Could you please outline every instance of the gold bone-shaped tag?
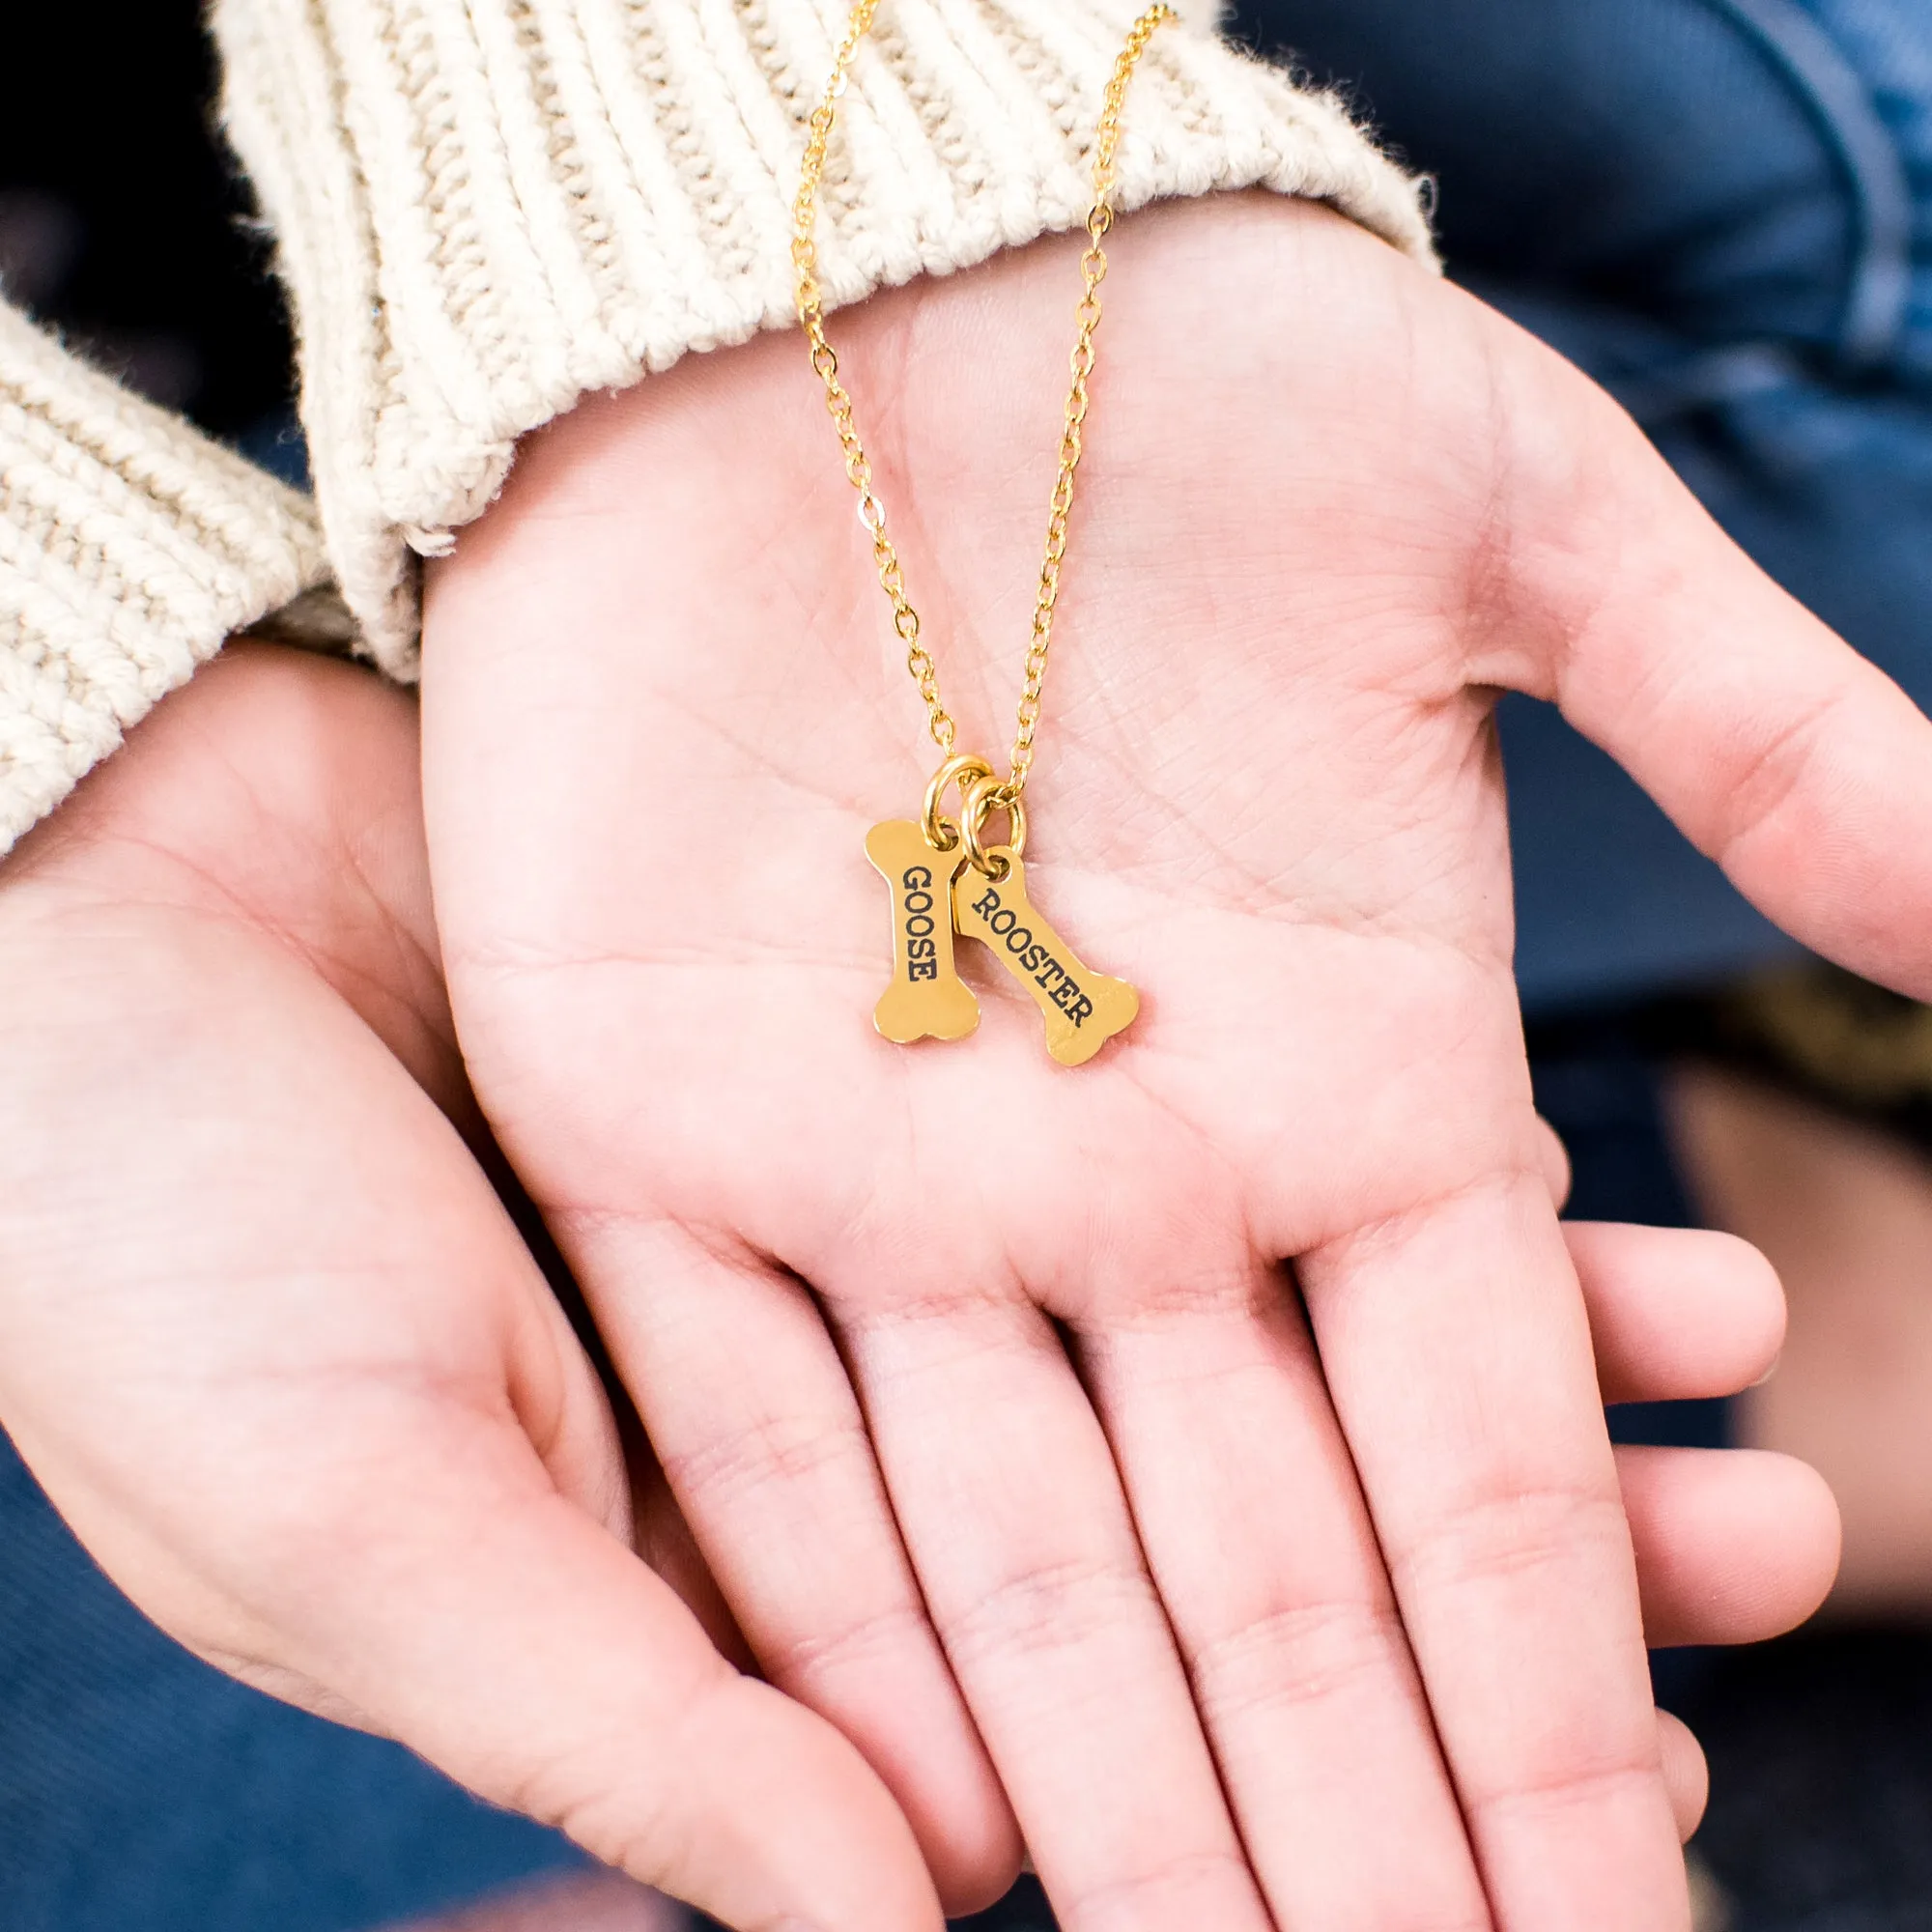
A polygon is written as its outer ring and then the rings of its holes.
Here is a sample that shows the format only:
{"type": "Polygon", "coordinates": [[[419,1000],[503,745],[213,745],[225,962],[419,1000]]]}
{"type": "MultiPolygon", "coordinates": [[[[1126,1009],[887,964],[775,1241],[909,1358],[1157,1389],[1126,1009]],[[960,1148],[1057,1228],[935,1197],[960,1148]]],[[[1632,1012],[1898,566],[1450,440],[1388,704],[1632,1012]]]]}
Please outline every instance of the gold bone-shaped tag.
{"type": "Polygon", "coordinates": [[[951,908],[952,877],[964,861],[963,848],[940,853],[929,844],[920,824],[912,821],[887,821],[872,827],[866,843],[867,857],[893,889],[894,979],[873,1010],[875,1027],[886,1039],[902,1045],[927,1037],[952,1041],[973,1034],[980,1016],[973,992],[957,978],[951,908]]]}
{"type": "Polygon", "coordinates": [[[1048,1052],[1060,1065],[1078,1065],[1092,1059],[1110,1038],[1129,1026],[1138,1012],[1138,994],[1127,981],[1090,972],[1029,903],[1023,863],[1004,847],[993,851],[1009,862],[1007,876],[995,882],[970,867],[957,873],[953,886],[953,919],[958,932],[989,947],[1037,1002],[1044,1017],[1048,1052]]]}

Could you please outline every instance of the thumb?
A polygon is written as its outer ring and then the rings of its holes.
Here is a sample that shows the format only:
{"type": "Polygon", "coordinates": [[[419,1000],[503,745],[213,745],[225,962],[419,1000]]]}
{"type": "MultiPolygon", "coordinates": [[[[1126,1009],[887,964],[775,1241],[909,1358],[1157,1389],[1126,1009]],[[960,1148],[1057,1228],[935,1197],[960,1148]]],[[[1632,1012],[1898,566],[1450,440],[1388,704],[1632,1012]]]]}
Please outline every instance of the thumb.
{"type": "Polygon", "coordinates": [[[407,1485],[386,1484],[381,1503],[334,1547],[358,1553],[338,1571],[307,1626],[303,1670],[342,1692],[359,1712],[487,1799],[559,1827],[596,1857],[748,1932],[939,1932],[941,1912],[910,1830],[876,1776],[830,1724],[725,1662],[673,1589],[552,1485],[534,1450],[513,1423],[450,1410],[434,1443],[412,1442],[407,1485]]]}
{"type": "Polygon", "coordinates": [[[1509,609],[1496,660],[1476,675],[1555,700],[1577,729],[1614,756],[1748,898],[1797,939],[1849,968],[1911,993],[1932,997],[1932,725],[1896,686],[1779,588],[1720,530],[1620,409],[1540,350],[1525,358],[1509,440],[1520,454],[1504,496],[1509,609]]]}

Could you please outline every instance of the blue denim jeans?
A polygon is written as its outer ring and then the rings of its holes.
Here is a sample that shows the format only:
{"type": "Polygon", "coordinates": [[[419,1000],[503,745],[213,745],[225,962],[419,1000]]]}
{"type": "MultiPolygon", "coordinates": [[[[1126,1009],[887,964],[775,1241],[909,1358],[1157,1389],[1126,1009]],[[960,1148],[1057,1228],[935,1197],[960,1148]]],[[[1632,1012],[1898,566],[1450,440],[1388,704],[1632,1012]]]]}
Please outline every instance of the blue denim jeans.
{"type": "MultiPolygon", "coordinates": [[[[1559,347],[1622,397],[1722,524],[1774,574],[1922,701],[1932,696],[1932,0],[1251,0],[1241,27],[1348,87],[1412,159],[1438,175],[1442,234],[1453,271],[1559,347]]],[[[220,1679],[156,1634],[89,1566],[0,1441],[0,1926],[15,1932],[357,1932],[569,1861],[559,1839],[474,1804],[397,1748],[309,1719],[220,1679]]],[[[1784,945],[1624,778],[1543,707],[1513,699],[1503,707],[1520,906],[1520,982],[1533,1009],[1631,996],[1753,963],[1784,945]]],[[[1593,1212],[1644,1214],[1642,1202],[1600,1189],[1593,1212]]]]}

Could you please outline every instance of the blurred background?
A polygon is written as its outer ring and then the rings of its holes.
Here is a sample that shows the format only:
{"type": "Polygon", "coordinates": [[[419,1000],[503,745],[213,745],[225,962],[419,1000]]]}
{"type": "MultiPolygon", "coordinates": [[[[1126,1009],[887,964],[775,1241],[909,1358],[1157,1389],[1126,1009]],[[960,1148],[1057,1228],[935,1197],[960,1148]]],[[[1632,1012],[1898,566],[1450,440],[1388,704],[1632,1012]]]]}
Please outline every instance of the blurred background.
{"type": "MultiPolygon", "coordinates": [[[[1846,1583],[1813,1630],[1746,1653],[1660,1655],[1659,1694],[1696,1727],[1712,1759],[1713,1806],[1696,1843],[1708,1925],[1737,1932],[1920,1932],[1932,1918],[1932,1015],[1792,953],[1603,758],[1541,707],[1511,698],[1502,709],[1521,912],[1520,971],[1540,1102],[1573,1151],[1578,1216],[1734,1227],[1771,1251],[1793,1297],[1792,1350],[1777,1378],[1744,1402],[1619,1413],[1627,1439],[1773,1442],[1825,1467],[1848,1514],[1846,1583]]],[[[1437,185],[1449,270],[1610,385],[1726,527],[1776,576],[1923,701],[1932,690],[1932,0],[1247,0],[1236,30],[1340,88],[1437,185]]],[[[479,1807],[396,1749],[298,1715],[217,1678],[156,1634],[93,1570],[0,1441],[0,1924],[12,1932],[359,1932],[407,1923],[420,1932],[643,1932],[687,1921],[633,1888],[604,1881],[551,1834],[479,1807]]],[[[247,196],[214,130],[215,79],[194,0],[72,0],[10,10],[0,79],[0,289],[103,367],[298,485],[305,479],[288,326],[247,196]]],[[[1044,1932],[1051,1922],[1030,1884],[975,1928],[1044,1932]]]]}

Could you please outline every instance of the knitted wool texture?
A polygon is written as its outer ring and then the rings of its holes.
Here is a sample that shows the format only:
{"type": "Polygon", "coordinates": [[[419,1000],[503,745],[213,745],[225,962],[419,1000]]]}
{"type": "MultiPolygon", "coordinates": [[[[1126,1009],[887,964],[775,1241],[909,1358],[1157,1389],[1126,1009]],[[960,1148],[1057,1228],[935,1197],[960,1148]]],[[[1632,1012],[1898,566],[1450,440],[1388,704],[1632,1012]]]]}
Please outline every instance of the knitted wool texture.
{"type": "Polygon", "coordinates": [[[321,533],[309,501],[77,361],[19,315],[0,304],[0,854],[57,803],[157,699],[185,681],[226,638],[321,582],[327,575],[321,533]]]}
{"type": "MultiPolygon", "coordinates": [[[[339,582],[374,656],[396,676],[412,674],[417,632],[414,557],[440,553],[501,487],[518,439],[590,390],[622,387],[680,358],[791,321],[790,213],[806,131],[848,0],[216,0],[213,18],[227,61],[226,123],[276,234],[300,337],[311,466],[339,582]]],[[[1102,90],[1140,0],[887,0],[843,99],[821,208],[822,282],[834,303],[925,273],[947,272],[1083,220],[1091,198],[1090,151],[1102,90]]],[[[1136,80],[1121,157],[1120,205],[1257,185],[1325,201],[1426,263],[1433,259],[1415,185],[1377,152],[1334,102],[1225,45],[1198,16],[1191,30],[1156,35],[1136,80]]]]}

